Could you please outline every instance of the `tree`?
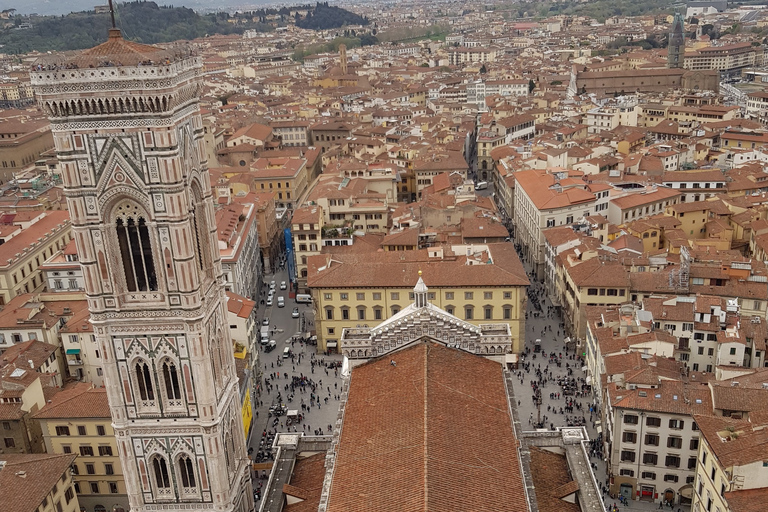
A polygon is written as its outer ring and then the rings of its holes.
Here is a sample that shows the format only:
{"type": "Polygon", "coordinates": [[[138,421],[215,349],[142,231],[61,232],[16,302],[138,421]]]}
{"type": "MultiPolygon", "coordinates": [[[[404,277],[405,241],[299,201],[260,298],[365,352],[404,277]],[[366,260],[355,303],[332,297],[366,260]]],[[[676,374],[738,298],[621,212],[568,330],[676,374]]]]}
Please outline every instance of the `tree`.
{"type": "Polygon", "coordinates": [[[487,69],[485,65],[486,64],[483,64],[479,71],[481,75],[482,74],[486,74],[487,73],[487,69]]]}
{"type": "Polygon", "coordinates": [[[528,87],[529,91],[529,95],[534,90],[536,86],[533,80],[534,79],[529,79],[528,87]]]}
{"type": "Polygon", "coordinates": [[[702,35],[708,35],[712,40],[719,39],[723,33],[727,33],[725,31],[721,33],[719,29],[710,24],[705,24],[702,28],[702,35]]]}

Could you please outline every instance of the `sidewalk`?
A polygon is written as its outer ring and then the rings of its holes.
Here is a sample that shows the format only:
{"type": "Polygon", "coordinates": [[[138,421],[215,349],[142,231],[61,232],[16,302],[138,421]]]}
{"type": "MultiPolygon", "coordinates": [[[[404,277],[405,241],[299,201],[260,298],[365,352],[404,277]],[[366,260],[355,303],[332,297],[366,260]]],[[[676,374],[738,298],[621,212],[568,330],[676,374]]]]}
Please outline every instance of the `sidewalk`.
{"type": "MultiPolygon", "coordinates": [[[[515,375],[522,375],[514,381],[514,393],[519,402],[518,413],[523,429],[533,429],[539,413],[533,399],[532,380],[540,385],[542,399],[540,412],[545,428],[567,426],[568,418],[584,417],[586,428],[591,440],[596,440],[598,436],[595,422],[600,420],[599,412],[589,413],[590,404],[597,404],[599,398],[590,393],[578,397],[574,395],[564,396],[561,388],[557,383],[558,378],[574,378],[578,381],[586,378],[586,374],[582,369],[582,364],[573,352],[567,352],[564,342],[565,334],[562,317],[556,312],[556,308],[548,309],[552,304],[549,300],[542,284],[529,274],[532,294],[538,298],[541,307],[541,311],[534,308],[532,299],[527,301],[526,339],[524,348],[530,349],[530,354],[520,362],[530,364],[528,373],[521,364],[515,375]],[[552,352],[556,355],[562,354],[561,367],[549,362],[549,356],[552,352]],[[565,407],[568,400],[573,400],[574,406],[573,412],[560,414],[559,409],[565,407]],[[541,339],[541,352],[534,357],[535,339],[541,339]],[[540,383],[535,370],[540,370],[546,378],[545,382],[540,383]],[[561,393],[560,398],[550,398],[550,393],[561,393]]],[[[618,499],[609,498],[604,502],[607,510],[615,503],[620,511],[648,511],[659,510],[659,502],[632,500],[626,505],[622,505],[618,499]]],[[[607,464],[601,457],[594,456],[590,460],[597,467],[593,470],[598,484],[608,485],[607,464]]],[[[663,508],[669,512],[690,512],[690,505],[677,505],[663,508]]],[[[527,272],[531,271],[529,265],[524,264],[527,272]]],[[[604,458],[610,454],[603,454],[604,458]]]]}
{"type": "MultiPolygon", "coordinates": [[[[618,500],[609,500],[606,501],[606,510],[610,510],[614,503],[620,512],[625,511],[631,512],[638,511],[658,511],[663,509],[659,509],[659,502],[657,499],[655,502],[634,500],[629,502],[628,505],[621,505],[618,500]]],[[[680,509],[680,512],[690,512],[690,506],[686,505],[676,505],[671,508],[667,506],[663,507],[664,512],[676,512],[680,509]]]]}

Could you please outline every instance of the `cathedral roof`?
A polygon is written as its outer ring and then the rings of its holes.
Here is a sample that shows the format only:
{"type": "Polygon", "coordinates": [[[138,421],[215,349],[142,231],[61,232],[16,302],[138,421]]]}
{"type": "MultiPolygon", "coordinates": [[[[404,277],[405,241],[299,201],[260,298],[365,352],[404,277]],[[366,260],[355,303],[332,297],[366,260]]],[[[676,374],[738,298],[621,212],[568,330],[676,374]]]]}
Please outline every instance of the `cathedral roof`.
{"type": "Polygon", "coordinates": [[[476,510],[527,510],[523,479],[518,461],[518,448],[510,414],[501,365],[493,361],[434,343],[420,343],[390,356],[376,359],[353,369],[328,500],[327,512],[359,510],[374,512],[396,510],[439,510],[445,512],[476,510]]]}

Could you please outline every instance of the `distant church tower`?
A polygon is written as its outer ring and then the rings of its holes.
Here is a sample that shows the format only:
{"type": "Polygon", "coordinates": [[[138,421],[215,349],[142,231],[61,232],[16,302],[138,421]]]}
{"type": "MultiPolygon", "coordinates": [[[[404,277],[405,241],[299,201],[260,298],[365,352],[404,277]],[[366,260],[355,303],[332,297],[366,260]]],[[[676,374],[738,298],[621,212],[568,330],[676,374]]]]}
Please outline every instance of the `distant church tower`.
{"type": "Polygon", "coordinates": [[[681,13],[676,13],[674,19],[668,38],[668,68],[683,68],[684,66],[685,40],[684,31],[684,21],[681,13]]]}
{"type": "Polygon", "coordinates": [[[226,319],[226,304],[198,99],[201,88],[202,60],[185,49],[171,50],[125,41],[113,24],[108,41],[65,61],[38,66],[30,74],[39,103],[50,119],[80,261],[84,270],[87,299],[97,341],[103,355],[104,378],[132,512],[165,511],[246,512],[254,508],[231,338],[226,319]]]}
{"type": "Polygon", "coordinates": [[[340,43],[339,47],[340,61],[341,74],[343,76],[347,75],[348,69],[348,63],[347,58],[346,45],[340,43]]]}

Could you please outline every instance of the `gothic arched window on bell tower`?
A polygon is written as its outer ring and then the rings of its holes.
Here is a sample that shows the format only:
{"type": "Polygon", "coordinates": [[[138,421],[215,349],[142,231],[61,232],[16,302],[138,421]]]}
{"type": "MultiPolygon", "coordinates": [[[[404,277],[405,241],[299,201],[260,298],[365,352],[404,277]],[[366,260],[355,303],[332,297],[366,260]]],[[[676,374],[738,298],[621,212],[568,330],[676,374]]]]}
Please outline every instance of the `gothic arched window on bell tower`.
{"type": "Polygon", "coordinates": [[[133,292],[140,291],[156,291],[158,286],[149,231],[145,218],[134,205],[125,204],[118,207],[115,226],[122,265],[124,272],[127,291],[133,292]]]}
{"type": "Polygon", "coordinates": [[[167,360],[163,362],[162,367],[163,382],[165,387],[166,395],[169,400],[181,400],[181,392],[178,374],[176,366],[173,362],[167,360]]]}
{"type": "Polygon", "coordinates": [[[230,480],[235,473],[236,465],[236,456],[235,445],[233,440],[234,430],[234,424],[230,424],[230,428],[228,432],[225,433],[224,445],[225,449],[225,461],[228,469],[228,473],[230,478],[230,480]]]}
{"type": "Polygon", "coordinates": [[[196,484],[194,470],[194,464],[188,455],[182,454],[178,460],[179,473],[182,487],[187,488],[192,488],[196,487],[196,484]]]}
{"type": "Polygon", "coordinates": [[[217,386],[217,392],[221,390],[223,381],[223,370],[221,365],[222,361],[221,357],[220,338],[216,338],[211,340],[210,341],[210,356],[212,368],[213,378],[214,381],[217,386]]]}
{"type": "Polygon", "coordinates": [[[151,373],[152,373],[147,363],[143,361],[140,361],[135,364],[137,386],[138,386],[139,395],[142,400],[149,400],[153,401],[155,398],[153,382],[151,373]]]}
{"type": "Polygon", "coordinates": [[[166,460],[161,455],[156,455],[152,461],[152,465],[155,483],[159,491],[160,490],[167,490],[171,488],[168,468],[166,460]]]}
{"type": "Polygon", "coordinates": [[[191,185],[193,205],[190,212],[194,231],[196,255],[199,269],[206,276],[212,276],[212,267],[213,263],[212,252],[213,248],[210,247],[210,240],[211,236],[208,224],[206,210],[200,186],[195,180],[191,185]]]}

